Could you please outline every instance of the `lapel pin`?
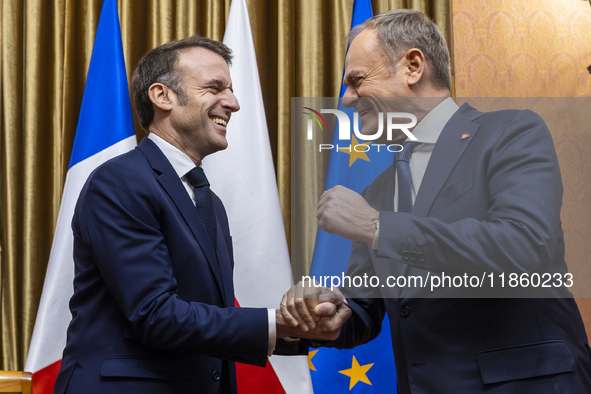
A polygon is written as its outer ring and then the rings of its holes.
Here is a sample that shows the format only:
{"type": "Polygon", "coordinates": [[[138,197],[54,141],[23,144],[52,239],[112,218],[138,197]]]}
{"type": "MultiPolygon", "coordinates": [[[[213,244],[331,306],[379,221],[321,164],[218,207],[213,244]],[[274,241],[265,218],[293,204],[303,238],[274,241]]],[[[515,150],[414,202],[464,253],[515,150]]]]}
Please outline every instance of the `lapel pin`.
{"type": "Polygon", "coordinates": [[[470,137],[470,134],[466,133],[464,133],[463,135],[462,133],[461,140],[464,140],[470,137]]]}

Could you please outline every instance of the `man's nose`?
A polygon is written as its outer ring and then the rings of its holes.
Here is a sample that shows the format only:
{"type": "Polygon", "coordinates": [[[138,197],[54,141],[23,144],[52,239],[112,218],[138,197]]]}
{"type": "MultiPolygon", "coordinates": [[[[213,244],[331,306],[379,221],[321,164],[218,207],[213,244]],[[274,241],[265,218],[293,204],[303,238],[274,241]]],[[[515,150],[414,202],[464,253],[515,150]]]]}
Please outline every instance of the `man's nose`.
{"type": "Polygon", "coordinates": [[[222,104],[223,107],[226,108],[232,112],[236,112],[240,110],[240,106],[238,101],[236,97],[232,91],[228,89],[226,91],[226,96],[223,101],[222,104]]]}
{"type": "Polygon", "coordinates": [[[348,86],[343,96],[342,101],[343,106],[347,108],[353,107],[357,101],[359,97],[354,89],[349,86],[348,86]]]}

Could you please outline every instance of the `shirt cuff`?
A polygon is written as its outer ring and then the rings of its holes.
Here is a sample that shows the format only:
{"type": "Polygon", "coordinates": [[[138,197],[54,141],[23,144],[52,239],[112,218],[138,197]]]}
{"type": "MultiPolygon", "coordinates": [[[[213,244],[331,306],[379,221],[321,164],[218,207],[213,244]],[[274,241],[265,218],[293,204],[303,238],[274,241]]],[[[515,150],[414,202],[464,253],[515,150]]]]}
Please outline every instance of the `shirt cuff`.
{"type": "Polygon", "coordinates": [[[373,240],[372,244],[372,248],[374,251],[378,249],[379,245],[379,227],[380,221],[378,220],[376,220],[374,221],[376,229],[373,240]]]}
{"type": "Polygon", "coordinates": [[[276,309],[268,309],[268,358],[272,355],[275,349],[276,343],[276,309]]]}

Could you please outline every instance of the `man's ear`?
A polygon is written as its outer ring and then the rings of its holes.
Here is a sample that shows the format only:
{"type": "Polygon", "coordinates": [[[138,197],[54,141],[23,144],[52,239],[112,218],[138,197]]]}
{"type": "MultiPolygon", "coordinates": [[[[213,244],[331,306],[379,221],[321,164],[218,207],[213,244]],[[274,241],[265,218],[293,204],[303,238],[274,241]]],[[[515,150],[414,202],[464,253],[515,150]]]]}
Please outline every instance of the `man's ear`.
{"type": "Polygon", "coordinates": [[[176,99],[176,97],[172,91],[165,85],[161,83],[155,83],[150,86],[148,93],[151,101],[153,105],[166,112],[172,110],[173,103],[176,99]]]}
{"type": "Polygon", "coordinates": [[[411,86],[417,84],[422,78],[425,71],[426,62],[425,61],[425,57],[421,50],[416,48],[412,48],[406,52],[405,57],[406,62],[407,66],[408,78],[407,80],[410,87],[411,86]]]}

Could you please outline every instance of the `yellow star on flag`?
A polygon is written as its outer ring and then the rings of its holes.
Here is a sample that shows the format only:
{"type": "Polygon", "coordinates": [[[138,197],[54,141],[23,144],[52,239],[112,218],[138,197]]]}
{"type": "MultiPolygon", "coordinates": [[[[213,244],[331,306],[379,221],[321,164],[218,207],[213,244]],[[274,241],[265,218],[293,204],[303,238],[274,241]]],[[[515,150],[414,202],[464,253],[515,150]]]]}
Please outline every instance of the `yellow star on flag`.
{"type": "Polygon", "coordinates": [[[352,136],[352,142],[350,146],[346,148],[341,148],[338,150],[350,155],[349,162],[349,167],[358,159],[367,160],[365,161],[370,161],[370,160],[365,151],[367,150],[366,147],[369,147],[370,143],[365,142],[360,144],[353,134],[352,136]]]}
{"type": "Polygon", "coordinates": [[[309,367],[311,370],[316,371],[316,369],[312,362],[312,359],[318,351],[319,350],[312,350],[314,351],[309,351],[308,357],[309,367]]]}
{"type": "Polygon", "coordinates": [[[349,391],[360,381],[365,383],[369,385],[373,385],[372,384],[367,377],[366,374],[370,368],[374,365],[374,363],[368,364],[361,366],[359,364],[354,355],[352,361],[352,366],[350,369],[339,371],[339,373],[343,374],[350,377],[350,382],[349,391]]]}

